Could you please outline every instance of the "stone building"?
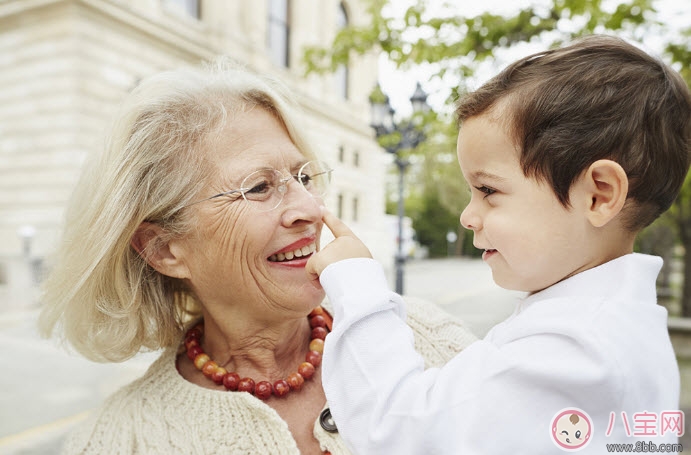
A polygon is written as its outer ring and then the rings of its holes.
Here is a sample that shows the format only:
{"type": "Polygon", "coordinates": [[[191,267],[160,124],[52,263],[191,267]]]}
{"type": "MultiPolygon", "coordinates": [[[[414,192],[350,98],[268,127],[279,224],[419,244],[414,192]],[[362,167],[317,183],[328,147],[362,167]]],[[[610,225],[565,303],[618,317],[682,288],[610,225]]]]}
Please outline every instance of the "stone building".
{"type": "Polygon", "coordinates": [[[386,156],[375,142],[369,124],[368,94],[377,81],[377,56],[354,57],[350,64],[330,76],[304,75],[303,46],[327,44],[344,24],[367,21],[362,0],[0,0],[0,287],[24,286],[51,252],[59,238],[64,208],[85,157],[103,145],[103,134],[116,104],[140,79],[152,73],[182,65],[196,64],[220,54],[228,55],[256,71],[276,74],[290,87],[302,106],[308,127],[320,149],[321,157],[335,167],[334,184],[326,204],[349,224],[373,250],[373,254],[388,265],[393,254],[384,224],[386,156]]]}

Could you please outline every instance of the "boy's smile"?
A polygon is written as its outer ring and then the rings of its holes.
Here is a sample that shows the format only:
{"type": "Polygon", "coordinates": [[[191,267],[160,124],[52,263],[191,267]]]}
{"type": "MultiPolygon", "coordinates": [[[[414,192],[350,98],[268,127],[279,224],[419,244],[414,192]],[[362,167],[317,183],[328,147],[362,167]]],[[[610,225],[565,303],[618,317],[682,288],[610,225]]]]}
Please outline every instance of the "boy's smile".
{"type": "MultiPolygon", "coordinates": [[[[583,214],[583,209],[588,203],[577,193],[571,199],[572,207],[564,208],[547,184],[524,175],[519,162],[519,153],[507,133],[504,120],[498,118],[494,110],[482,115],[467,119],[462,125],[458,138],[458,158],[464,176],[470,187],[471,201],[461,215],[461,224],[474,232],[474,247],[484,249],[483,258],[491,268],[495,282],[506,289],[534,292],[541,290],[589,266],[596,254],[594,243],[590,241],[593,228],[583,214]]],[[[577,180],[572,190],[578,192],[580,185],[577,180]]]]}
{"type": "Polygon", "coordinates": [[[484,261],[488,261],[490,257],[497,253],[495,249],[485,249],[482,255],[482,257],[484,261]]]}

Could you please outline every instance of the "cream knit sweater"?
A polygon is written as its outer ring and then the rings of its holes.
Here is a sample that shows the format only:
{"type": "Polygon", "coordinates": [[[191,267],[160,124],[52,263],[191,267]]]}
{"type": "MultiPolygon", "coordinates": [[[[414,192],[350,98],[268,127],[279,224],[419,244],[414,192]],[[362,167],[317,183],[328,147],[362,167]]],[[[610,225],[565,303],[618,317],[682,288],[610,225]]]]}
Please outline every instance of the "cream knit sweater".
{"type": "MultiPolygon", "coordinates": [[[[287,425],[272,408],[248,393],[219,391],[204,388],[188,382],[178,374],[175,365],[177,346],[165,350],[141,378],[124,387],[107,399],[103,406],[70,436],[63,450],[64,454],[96,454],[100,455],[137,454],[185,455],[200,454],[285,454],[298,455],[299,451],[287,425]]],[[[438,366],[445,363],[476,338],[458,322],[433,305],[407,297],[407,322],[414,332],[416,349],[425,358],[427,366],[438,366]]],[[[314,435],[323,449],[337,455],[350,453],[337,433],[327,433],[319,424],[319,416],[315,416],[314,435]]]]}

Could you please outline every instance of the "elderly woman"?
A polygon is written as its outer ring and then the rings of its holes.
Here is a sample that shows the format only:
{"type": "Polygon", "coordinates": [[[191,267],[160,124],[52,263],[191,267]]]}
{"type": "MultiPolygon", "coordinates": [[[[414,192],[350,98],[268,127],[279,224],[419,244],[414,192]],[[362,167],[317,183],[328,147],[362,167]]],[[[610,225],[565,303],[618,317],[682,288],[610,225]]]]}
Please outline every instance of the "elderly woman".
{"type": "MultiPolygon", "coordinates": [[[[321,351],[331,320],[323,290],[304,272],[307,259],[320,246],[322,197],[328,186],[332,170],[313,154],[284,89],[279,84],[220,61],[203,69],[187,69],[162,73],[142,82],[126,99],[103,154],[86,168],[68,209],[64,237],[45,287],[41,329],[48,336],[58,324],[66,339],[82,354],[95,361],[122,361],[142,350],[164,350],[144,376],[110,396],[99,411],[67,440],[66,453],[119,454],[296,454],[349,453],[331,420],[320,380],[321,351]]],[[[418,347],[430,366],[445,363],[474,338],[464,328],[433,308],[410,304],[408,320],[417,338],[418,347]]]]}

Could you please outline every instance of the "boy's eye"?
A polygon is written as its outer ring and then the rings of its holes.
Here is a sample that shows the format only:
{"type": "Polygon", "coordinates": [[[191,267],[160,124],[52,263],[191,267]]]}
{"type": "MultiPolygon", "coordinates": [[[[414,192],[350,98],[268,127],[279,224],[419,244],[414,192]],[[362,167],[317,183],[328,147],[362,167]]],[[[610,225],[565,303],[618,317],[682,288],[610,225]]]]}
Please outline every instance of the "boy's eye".
{"type": "Polygon", "coordinates": [[[479,191],[483,193],[487,196],[488,196],[496,192],[497,191],[493,189],[485,186],[484,185],[482,186],[476,186],[475,188],[479,191]]]}

